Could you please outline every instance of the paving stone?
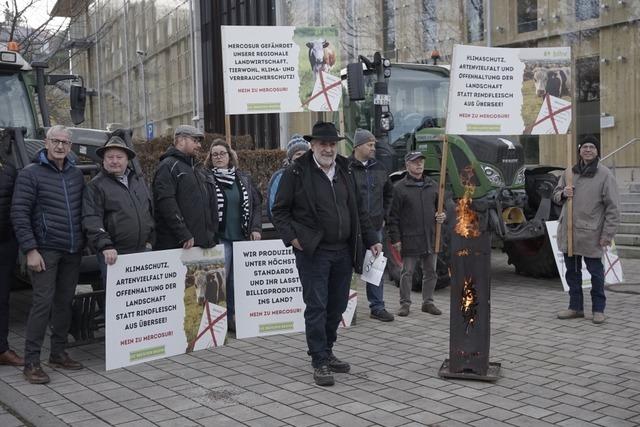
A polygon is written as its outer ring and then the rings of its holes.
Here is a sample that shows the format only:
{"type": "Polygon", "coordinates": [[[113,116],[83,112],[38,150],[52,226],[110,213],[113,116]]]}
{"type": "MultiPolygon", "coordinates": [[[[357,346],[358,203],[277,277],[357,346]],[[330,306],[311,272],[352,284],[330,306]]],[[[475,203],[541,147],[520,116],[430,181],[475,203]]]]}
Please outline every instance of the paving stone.
{"type": "Polygon", "coordinates": [[[100,418],[113,425],[133,421],[141,418],[138,414],[121,407],[110,409],[104,411],[96,412],[96,416],[100,418]]]}
{"type": "Polygon", "coordinates": [[[0,425],[4,427],[15,427],[24,426],[23,422],[14,416],[8,413],[3,413],[5,414],[0,414],[0,425]]]}

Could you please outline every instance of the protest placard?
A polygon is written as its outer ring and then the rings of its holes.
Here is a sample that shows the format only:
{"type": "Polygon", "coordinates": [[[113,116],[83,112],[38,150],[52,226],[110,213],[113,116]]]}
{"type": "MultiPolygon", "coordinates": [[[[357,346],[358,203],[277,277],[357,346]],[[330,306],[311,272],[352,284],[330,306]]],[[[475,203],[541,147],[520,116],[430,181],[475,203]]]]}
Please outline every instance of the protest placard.
{"type": "MultiPolygon", "coordinates": [[[[602,260],[605,272],[605,284],[612,284],[623,283],[624,281],[622,266],[616,250],[615,242],[613,240],[610,246],[606,247],[602,260]]],[[[569,288],[565,276],[567,270],[564,261],[564,253],[558,250],[557,239],[557,235],[558,221],[547,221],[546,224],[549,238],[564,291],[568,292],[569,288]]],[[[591,277],[587,269],[583,258],[581,267],[582,273],[582,288],[591,288],[591,277]]]]}
{"type": "Polygon", "coordinates": [[[210,347],[223,345],[227,329],[224,287],[224,250],[222,246],[209,249],[193,248],[189,250],[178,249],[125,255],[120,255],[115,264],[108,266],[107,274],[105,326],[105,357],[107,370],[123,367],[210,347]]]}
{"type": "Polygon", "coordinates": [[[329,27],[257,26],[222,26],[221,31],[224,87],[225,99],[225,111],[226,115],[316,111],[336,111],[339,107],[342,91],[339,74],[338,45],[337,29],[329,27]]]}
{"type": "Polygon", "coordinates": [[[504,135],[567,133],[571,119],[571,50],[567,47],[527,48],[492,48],[477,46],[456,45],[453,50],[446,130],[447,134],[504,135]]]}

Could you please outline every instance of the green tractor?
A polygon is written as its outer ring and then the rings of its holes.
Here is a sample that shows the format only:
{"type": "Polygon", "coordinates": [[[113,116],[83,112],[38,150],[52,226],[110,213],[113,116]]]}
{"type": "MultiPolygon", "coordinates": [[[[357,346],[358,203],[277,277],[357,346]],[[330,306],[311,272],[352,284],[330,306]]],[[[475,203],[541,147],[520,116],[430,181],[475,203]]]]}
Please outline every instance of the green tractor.
{"type": "MultiPolygon", "coordinates": [[[[442,248],[438,263],[438,289],[449,285],[449,263],[448,242],[455,216],[455,200],[463,197],[466,183],[474,186],[473,205],[495,233],[494,243],[501,242],[504,250],[518,273],[538,277],[553,277],[558,275],[552,250],[546,232],[545,221],[557,219],[560,207],[551,202],[551,194],[557,182],[561,169],[553,167],[526,168],[523,147],[516,137],[494,136],[447,135],[449,149],[446,161],[447,179],[445,186],[451,196],[446,206],[448,223],[443,229],[442,248]]],[[[377,53],[372,62],[360,56],[360,63],[349,65],[344,76],[347,81],[347,95],[344,104],[345,132],[351,136],[357,127],[369,129],[378,138],[377,157],[391,173],[391,179],[397,182],[404,174],[404,155],[410,151],[422,151],[425,155],[425,171],[438,182],[443,143],[449,82],[449,67],[440,65],[414,64],[391,64],[377,53]]],[[[401,257],[387,241],[384,252],[389,254],[388,273],[391,279],[398,282],[401,268],[401,257]]],[[[414,289],[421,287],[421,272],[415,272],[414,289]]]]}

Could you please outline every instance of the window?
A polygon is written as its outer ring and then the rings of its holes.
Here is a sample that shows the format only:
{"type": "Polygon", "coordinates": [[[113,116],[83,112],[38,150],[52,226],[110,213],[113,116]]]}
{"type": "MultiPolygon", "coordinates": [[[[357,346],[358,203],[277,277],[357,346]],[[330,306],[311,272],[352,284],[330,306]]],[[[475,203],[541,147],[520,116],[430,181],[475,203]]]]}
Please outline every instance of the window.
{"type": "Polygon", "coordinates": [[[599,0],[575,0],[575,6],[576,20],[581,21],[590,19],[599,18],[599,0]]]}
{"type": "Polygon", "coordinates": [[[467,24],[467,42],[471,43],[483,40],[484,38],[484,9],[483,0],[466,0],[467,24]]]}
{"type": "Polygon", "coordinates": [[[537,30],[537,0],[518,0],[517,7],[517,21],[518,33],[523,33],[537,30]]]}

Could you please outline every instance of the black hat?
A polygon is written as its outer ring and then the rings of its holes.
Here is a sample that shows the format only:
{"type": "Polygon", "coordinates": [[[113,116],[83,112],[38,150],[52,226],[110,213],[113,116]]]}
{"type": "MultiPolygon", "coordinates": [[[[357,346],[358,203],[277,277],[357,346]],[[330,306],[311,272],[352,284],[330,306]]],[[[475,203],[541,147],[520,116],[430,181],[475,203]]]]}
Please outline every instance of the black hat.
{"type": "Polygon", "coordinates": [[[420,158],[424,159],[425,157],[423,153],[419,151],[412,151],[414,152],[410,152],[405,155],[405,161],[411,161],[416,160],[420,158]]]}
{"type": "Polygon", "coordinates": [[[601,153],[600,148],[600,142],[598,138],[593,135],[585,135],[582,139],[580,143],[578,145],[578,153],[583,144],[593,144],[596,148],[598,152],[599,157],[601,153]]]}
{"type": "Polygon", "coordinates": [[[329,122],[325,122],[319,121],[313,127],[311,135],[304,135],[303,138],[309,142],[313,139],[316,139],[324,141],[338,141],[344,139],[344,137],[339,135],[337,130],[334,124],[329,122]]]}
{"type": "Polygon", "coordinates": [[[111,136],[107,142],[103,146],[96,149],[96,153],[100,158],[104,158],[104,152],[111,148],[117,148],[122,150],[126,152],[129,159],[133,159],[136,155],[136,154],[132,149],[128,147],[123,139],[117,136],[111,136]]]}

